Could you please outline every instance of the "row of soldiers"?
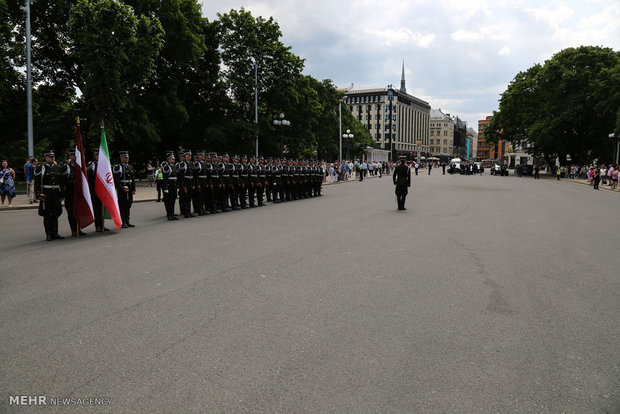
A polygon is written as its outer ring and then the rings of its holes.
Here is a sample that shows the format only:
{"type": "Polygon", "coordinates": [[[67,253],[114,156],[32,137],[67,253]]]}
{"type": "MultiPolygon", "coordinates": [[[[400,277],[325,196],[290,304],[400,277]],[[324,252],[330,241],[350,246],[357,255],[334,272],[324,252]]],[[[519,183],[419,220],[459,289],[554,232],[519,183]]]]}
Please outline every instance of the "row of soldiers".
{"type": "Polygon", "coordinates": [[[193,155],[190,150],[181,150],[176,159],[173,151],[167,151],[166,161],[161,164],[164,195],[163,197],[168,221],[176,220],[175,206],[178,193],[180,212],[185,218],[228,211],[264,206],[264,200],[276,203],[312,197],[321,196],[323,174],[319,163],[315,161],[270,158],[241,156],[211,153],[200,151],[193,155]]]}
{"type": "MultiPolygon", "coordinates": [[[[64,238],[58,234],[58,219],[62,213],[62,203],[64,199],[65,208],[73,237],[86,234],[79,229],[73,210],[74,191],[76,176],[76,161],[74,149],[67,149],[67,162],[63,164],[58,164],[55,159],[55,153],[52,149],[44,151],[43,155],[45,162],[34,170],[35,182],[35,189],[39,203],[38,214],[43,217],[47,241],[64,238]]],[[[123,228],[134,227],[130,222],[130,210],[135,192],[135,172],[129,164],[129,153],[123,150],[120,154],[120,163],[113,166],[112,170],[123,228]]],[[[95,190],[95,184],[97,173],[99,151],[96,149],[93,154],[94,160],[90,162],[87,168],[87,172],[96,231],[100,232],[109,231],[104,225],[103,205],[95,190]]]]}

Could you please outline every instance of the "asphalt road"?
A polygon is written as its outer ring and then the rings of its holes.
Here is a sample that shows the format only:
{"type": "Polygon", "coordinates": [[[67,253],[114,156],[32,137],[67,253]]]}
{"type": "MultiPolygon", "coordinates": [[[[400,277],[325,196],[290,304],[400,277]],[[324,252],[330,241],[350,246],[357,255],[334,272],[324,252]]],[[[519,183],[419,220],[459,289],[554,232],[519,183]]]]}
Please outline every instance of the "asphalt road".
{"type": "MultiPolygon", "coordinates": [[[[79,240],[44,242],[43,225],[35,210],[1,212],[0,339],[0,412],[82,412],[85,407],[47,406],[32,410],[8,405],[10,395],[82,398],[111,398],[110,405],[87,408],[93,412],[123,412],[416,413],[620,413],[620,241],[619,196],[572,183],[512,177],[444,176],[434,169],[432,176],[414,176],[405,212],[397,211],[392,183],[388,177],[327,187],[324,197],[168,223],[161,202],[136,203],[131,213],[136,228],[102,234],[92,233],[79,240]]],[[[65,215],[61,216],[61,233],[69,233],[65,215]]]]}

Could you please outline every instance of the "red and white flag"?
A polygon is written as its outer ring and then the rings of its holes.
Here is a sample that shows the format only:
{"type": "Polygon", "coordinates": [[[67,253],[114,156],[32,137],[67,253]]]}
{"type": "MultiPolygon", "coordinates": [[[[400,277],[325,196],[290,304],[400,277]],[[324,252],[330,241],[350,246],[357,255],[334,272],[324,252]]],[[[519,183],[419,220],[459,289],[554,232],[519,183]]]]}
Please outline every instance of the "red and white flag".
{"type": "Polygon", "coordinates": [[[97,173],[95,183],[95,190],[97,195],[115,223],[116,229],[120,228],[122,224],[116,191],[110,162],[110,158],[104,129],[102,125],[101,132],[101,141],[99,151],[99,158],[97,168],[97,173]]]}
{"type": "Polygon", "coordinates": [[[77,128],[76,151],[75,155],[76,159],[74,195],[73,214],[80,228],[84,228],[94,222],[94,214],[90,194],[87,176],[87,171],[86,167],[81,134],[79,124],[79,122],[77,128]]]}

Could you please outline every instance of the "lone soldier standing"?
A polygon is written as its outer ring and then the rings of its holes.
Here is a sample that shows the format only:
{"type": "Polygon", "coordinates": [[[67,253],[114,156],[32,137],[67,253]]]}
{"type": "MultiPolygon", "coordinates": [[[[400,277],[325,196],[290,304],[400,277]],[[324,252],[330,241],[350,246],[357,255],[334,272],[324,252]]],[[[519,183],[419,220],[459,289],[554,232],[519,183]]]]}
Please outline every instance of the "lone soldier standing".
{"type": "Polygon", "coordinates": [[[393,182],[395,186],[395,192],[397,199],[398,206],[398,210],[406,210],[405,205],[405,200],[408,193],[408,187],[410,187],[411,181],[411,175],[410,168],[405,165],[405,157],[401,157],[399,165],[394,169],[393,178],[393,182]]]}
{"type": "Polygon", "coordinates": [[[40,200],[38,214],[43,217],[44,224],[46,235],[46,240],[50,241],[54,239],[65,239],[58,234],[58,218],[62,213],[62,202],[64,195],[64,187],[63,172],[62,168],[55,163],[55,155],[53,150],[46,150],[43,155],[45,159],[45,163],[35,169],[35,190],[39,200],[40,200]]]}
{"type": "Polygon", "coordinates": [[[80,237],[87,234],[78,229],[77,222],[73,214],[74,193],[75,183],[75,170],[76,164],[75,149],[68,149],[67,152],[69,159],[65,167],[65,173],[64,177],[65,181],[64,203],[67,216],[73,237],[77,237],[79,232],[80,237]]]}
{"type": "Polygon", "coordinates": [[[114,179],[116,188],[120,214],[122,222],[122,228],[136,227],[130,223],[130,211],[133,201],[133,196],[136,190],[135,183],[135,173],[133,169],[129,164],[129,155],[127,151],[122,151],[119,153],[121,163],[114,166],[113,169],[114,179]]]}
{"type": "Polygon", "coordinates": [[[170,221],[178,220],[174,215],[175,204],[177,196],[177,177],[174,170],[175,161],[174,152],[170,150],[167,154],[167,160],[163,163],[161,167],[163,187],[163,200],[165,207],[167,218],[170,221]]]}

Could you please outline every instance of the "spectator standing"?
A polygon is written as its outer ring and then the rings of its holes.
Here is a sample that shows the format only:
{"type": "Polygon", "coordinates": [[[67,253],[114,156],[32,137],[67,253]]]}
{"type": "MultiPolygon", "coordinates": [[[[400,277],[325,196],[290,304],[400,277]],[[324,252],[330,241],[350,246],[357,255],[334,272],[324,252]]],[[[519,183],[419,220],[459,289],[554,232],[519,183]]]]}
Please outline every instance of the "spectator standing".
{"type": "Polygon", "coordinates": [[[616,164],[613,169],[612,176],[611,175],[612,190],[618,189],[618,178],[619,174],[618,167],[616,164]]]}
{"type": "Polygon", "coordinates": [[[414,165],[415,174],[416,176],[418,175],[419,165],[416,161],[414,165]]]}
{"type": "Polygon", "coordinates": [[[15,196],[15,171],[8,166],[8,162],[6,160],[2,160],[2,165],[0,173],[0,189],[1,205],[4,206],[5,199],[8,198],[8,206],[12,208],[12,200],[15,196]]]}
{"type": "Polygon", "coordinates": [[[148,160],[146,168],[146,171],[148,186],[151,187],[153,186],[155,169],[152,164],[152,160],[148,160]]]}
{"type": "Polygon", "coordinates": [[[161,165],[158,160],[157,164],[154,175],[155,175],[156,180],[157,194],[157,202],[161,202],[161,197],[162,193],[164,190],[163,186],[164,182],[163,171],[161,165]]]}
{"type": "Polygon", "coordinates": [[[596,169],[594,171],[594,184],[593,188],[595,189],[599,189],[599,185],[601,177],[601,172],[599,168],[597,166],[596,169]]]}

